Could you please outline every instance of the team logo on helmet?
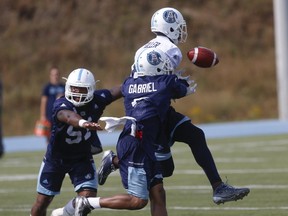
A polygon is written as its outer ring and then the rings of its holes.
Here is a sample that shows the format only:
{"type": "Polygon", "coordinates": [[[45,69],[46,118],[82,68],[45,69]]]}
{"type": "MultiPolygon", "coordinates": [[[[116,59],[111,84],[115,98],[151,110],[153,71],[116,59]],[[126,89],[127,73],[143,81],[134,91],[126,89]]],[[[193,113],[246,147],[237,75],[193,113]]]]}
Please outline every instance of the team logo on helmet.
{"type": "Polygon", "coordinates": [[[160,64],[161,61],[162,63],[161,56],[158,52],[154,51],[152,51],[148,53],[147,56],[147,60],[150,64],[155,66],[156,65],[160,64]]]}
{"type": "Polygon", "coordinates": [[[168,23],[172,23],[176,22],[177,16],[177,14],[172,10],[168,10],[164,12],[163,15],[163,19],[168,23]]]}

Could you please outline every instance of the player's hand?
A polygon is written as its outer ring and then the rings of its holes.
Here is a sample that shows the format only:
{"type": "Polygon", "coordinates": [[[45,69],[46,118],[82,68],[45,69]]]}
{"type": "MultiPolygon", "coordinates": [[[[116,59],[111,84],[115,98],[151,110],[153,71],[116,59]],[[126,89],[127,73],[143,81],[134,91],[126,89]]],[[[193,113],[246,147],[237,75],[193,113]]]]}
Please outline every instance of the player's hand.
{"type": "Polygon", "coordinates": [[[182,74],[186,71],[184,69],[182,70],[178,70],[180,71],[175,72],[175,74],[178,78],[179,79],[185,80],[186,81],[190,79],[190,75],[186,76],[182,76],[182,74]]]}
{"type": "Polygon", "coordinates": [[[99,131],[104,130],[102,128],[98,123],[92,122],[86,121],[88,122],[83,123],[83,126],[81,127],[91,130],[101,130],[99,131]]]}
{"type": "Polygon", "coordinates": [[[187,84],[187,91],[186,96],[192,94],[196,92],[197,84],[195,81],[190,79],[190,75],[184,77],[184,76],[181,75],[186,71],[183,70],[181,70],[174,73],[177,75],[178,79],[184,80],[187,84]]]}
{"type": "Polygon", "coordinates": [[[189,80],[191,79],[187,80],[187,83],[190,85],[187,87],[187,91],[186,96],[192,94],[196,92],[197,83],[193,80],[189,80]]]}

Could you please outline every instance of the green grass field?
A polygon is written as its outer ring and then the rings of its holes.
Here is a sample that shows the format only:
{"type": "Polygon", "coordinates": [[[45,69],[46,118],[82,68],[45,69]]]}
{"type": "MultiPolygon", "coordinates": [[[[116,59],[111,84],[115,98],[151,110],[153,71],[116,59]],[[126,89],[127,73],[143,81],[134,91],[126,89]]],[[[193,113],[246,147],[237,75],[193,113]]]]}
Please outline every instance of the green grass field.
{"type": "MultiPolygon", "coordinates": [[[[176,166],[174,176],[164,180],[167,194],[167,207],[170,216],[237,216],[274,216],[288,215],[288,134],[285,135],[277,136],[247,137],[243,138],[219,139],[208,140],[209,146],[214,156],[219,171],[224,181],[228,180],[229,183],[235,186],[241,186],[250,187],[251,191],[249,195],[240,201],[227,203],[223,205],[215,205],[212,201],[212,192],[208,180],[191,155],[190,151],[186,145],[181,143],[176,143],[172,149],[176,166]]],[[[4,158],[0,160],[0,215],[11,216],[29,215],[31,206],[35,200],[36,195],[35,191],[38,171],[44,152],[26,152],[24,153],[7,153],[4,158]]],[[[114,172],[108,179],[105,185],[99,187],[99,196],[107,196],[119,193],[126,193],[122,188],[118,172],[114,172]]],[[[62,188],[61,195],[57,196],[49,207],[47,215],[50,215],[52,209],[63,206],[71,197],[75,196],[73,189],[68,177],[67,177],[62,188]]],[[[136,211],[129,211],[123,210],[119,211],[104,209],[96,210],[90,215],[112,216],[110,215],[125,216],[135,215],[146,216],[150,215],[149,210],[149,205],[142,210],[136,211]]],[[[97,165],[98,165],[103,154],[94,157],[97,165]]]]}

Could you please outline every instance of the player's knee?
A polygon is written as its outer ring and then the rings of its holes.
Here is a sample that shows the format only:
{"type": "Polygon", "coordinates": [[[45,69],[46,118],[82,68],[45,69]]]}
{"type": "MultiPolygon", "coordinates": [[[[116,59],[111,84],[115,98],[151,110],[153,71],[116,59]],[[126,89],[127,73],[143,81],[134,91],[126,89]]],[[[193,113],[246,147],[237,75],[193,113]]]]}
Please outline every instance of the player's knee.
{"type": "Polygon", "coordinates": [[[163,169],[163,174],[162,172],[163,177],[166,177],[164,178],[172,176],[175,168],[173,161],[172,163],[169,163],[169,166],[165,166],[163,169]]]}
{"type": "MultiPolygon", "coordinates": [[[[169,177],[173,175],[174,169],[175,168],[174,163],[173,157],[171,155],[171,157],[165,160],[161,161],[159,161],[159,163],[161,166],[161,172],[163,177],[169,177]]],[[[151,188],[152,187],[155,185],[154,180],[158,180],[156,179],[155,178],[151,184],[151,188]]],[[[160,182],[155,182],[158,183],[162,183],[162,181],[163,183],[162,178],[160,182]]]]}
{"type": "Polygon", "coordinates": [[[195,146],[195,143],[198,144],[206,143],[206,140],[204,131],[202,129],[191,124],[191,133],[189,133],[187,134],[188,138],[187,139],[189,144],[193,143],[195,146]]]}
{"type": "Polygon", "coordinates": [[[175,141],[178,141],[186,143],[190,145],[193,143],[201,142],[205,141],[205,135],[204,131],[200,128],[192,124],[191,122],[187,121],[177,127],[174,134],[174,137],[173,137],[175,141]]]}
{"type": "Polygon", "coordinates": [[[197,133],[200,138],[204,138],[205,140],[205,134],[203,130],[197,127],[197,133]]]}
{"type": "Polygon", "coordinates": [[[131,210],[136,210],[144,208],[148,203],[148,200],[143,199],[136,197],[133,196],[133,197],[130,203],[131,204],[130,207],[131,210]]]}
{"type": "Polygon", "coordinates": [[[163,186],[163,182],[162,184],[158,184],[154,186],[150,189],[149,194],[150,201],[152,201],[154,203],[159,203],[157,204],[164,203],[166,202],[166,194],[165,190],[163,186]]]}

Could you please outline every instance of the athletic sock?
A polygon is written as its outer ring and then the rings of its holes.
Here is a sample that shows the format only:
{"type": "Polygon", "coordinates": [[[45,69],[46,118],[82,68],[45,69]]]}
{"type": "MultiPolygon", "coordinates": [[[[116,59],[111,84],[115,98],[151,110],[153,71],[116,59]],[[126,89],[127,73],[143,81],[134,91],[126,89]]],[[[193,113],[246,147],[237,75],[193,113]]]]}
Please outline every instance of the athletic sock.
{"type": "Polygon", "coordinates": [[[94,209],[99,208],[101,208],[100,203],[100,197],[89,197],[87,198],[89,203],[94,209]]]}

